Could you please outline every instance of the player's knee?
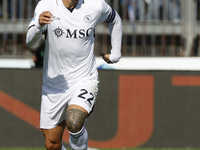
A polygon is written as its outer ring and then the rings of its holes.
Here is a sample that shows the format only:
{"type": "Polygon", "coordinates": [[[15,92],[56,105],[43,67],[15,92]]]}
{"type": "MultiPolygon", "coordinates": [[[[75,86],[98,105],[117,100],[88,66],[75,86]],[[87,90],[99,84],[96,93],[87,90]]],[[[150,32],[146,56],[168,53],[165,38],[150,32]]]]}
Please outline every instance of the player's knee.
{"type": "Polygon", "coordinates": [[[71,117],[67,117],[66,119],[66,123],[67,127],[70,132],[75,133],[81,130],[83,126],[83,122],[78,122],[80,121],[71,117]]]}
{"type": "Polygon", "coordinates": [[[68,111],[67,109],[66,118],[66,124],[69,131],[73,133],[77,133],[78,132],[82,129],[84,122],[88,115],[88,113],[83,111],[79,109],[69,109],[68,111]]]}
{"type": "Polygon", "coordinates": [[[54,141],[49,140],[45,140],[45,146],[47,150],[60,150],[62,146],[62,144],[54,141]]]}

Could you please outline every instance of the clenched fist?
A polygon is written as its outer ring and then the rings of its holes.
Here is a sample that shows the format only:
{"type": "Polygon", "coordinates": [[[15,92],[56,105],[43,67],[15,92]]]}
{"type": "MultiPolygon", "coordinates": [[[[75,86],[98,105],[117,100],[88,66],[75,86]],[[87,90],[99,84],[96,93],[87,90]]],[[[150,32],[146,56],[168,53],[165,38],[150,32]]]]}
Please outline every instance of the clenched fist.
{"type": "Polygon", "coordinates": [[[42,27],[43,26],[46,24],[49,24],[53,21],[52,17],[53,19],[53,14],[52,16],[51,12],[47,11],[44,11],[44,13],[43,11],[41,15],[40,13],[39,19],[39,23],[42,27]]]}

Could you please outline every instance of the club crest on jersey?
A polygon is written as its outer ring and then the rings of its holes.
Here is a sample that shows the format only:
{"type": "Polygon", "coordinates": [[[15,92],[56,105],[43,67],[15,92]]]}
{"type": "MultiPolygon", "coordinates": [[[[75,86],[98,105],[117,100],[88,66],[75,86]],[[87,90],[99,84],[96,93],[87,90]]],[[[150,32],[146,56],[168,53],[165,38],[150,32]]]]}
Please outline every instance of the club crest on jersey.
{"type": "Polygon", "coordinates": [[[58,27],[52,31],[54,32],[54,33],[57,38],[61,37],[62,35],[63,37],[64,31],[61,29],[63,28],[58,27]]]}
{"type": "Polygon", "coordinates": [[[92,20],[92,16],[91,15],[87,15],[84,17],[84,21],[87,23],[91,22],[92,20]]]}

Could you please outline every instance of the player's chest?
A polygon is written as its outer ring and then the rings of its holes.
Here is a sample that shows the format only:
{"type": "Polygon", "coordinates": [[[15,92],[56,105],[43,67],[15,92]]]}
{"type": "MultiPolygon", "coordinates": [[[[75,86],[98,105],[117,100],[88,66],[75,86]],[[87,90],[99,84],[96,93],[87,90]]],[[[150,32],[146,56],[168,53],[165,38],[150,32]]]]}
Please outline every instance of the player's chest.
{"type": "Polygon", "coordinates": [[[49,30],[58,38],[62,37],[74,39],[83,39],[93,35],[94,33],[95,27],[97,23],[98,20],[97,19],[99,14],[93,12],[85,9],[78,10],[74,9],[71,13],[67,8],[62,8],[64,9],[58,9],[54,10],[53,15],[53,21],[49,26],[49,30]]]}
{"type": "Polygon", "coordinates": [[[80,29],[83,33],[83,30],[86,30],[90,28],[94,28],[98,22],[99,14],[85,8],[79,9],[74,9],[71,13],[67,8],[64,8],[60,9],[55,9],[53,13],[54,18],[52,19],[54,20],[51,24],[52,28],[55,27],[53,28],[61,27],[66,30],[66,29],[75,30],[79,31],[80,29]]]}

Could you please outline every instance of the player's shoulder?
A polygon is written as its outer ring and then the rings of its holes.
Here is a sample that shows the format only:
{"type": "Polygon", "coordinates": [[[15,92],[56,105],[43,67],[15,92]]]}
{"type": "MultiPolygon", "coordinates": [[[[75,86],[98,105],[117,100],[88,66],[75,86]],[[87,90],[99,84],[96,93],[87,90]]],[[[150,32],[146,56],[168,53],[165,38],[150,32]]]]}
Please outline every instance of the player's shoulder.
{"type": "Polygon", "coordinates": [[[97,3],[101,3],[106,1],[104,0],[84,0],[84,2],[89,3],[93,3],[93,4],[97,3]]]}
{"type": "Polygon", "coordinates": [[[104,3],[106,3],[105,0],[84,0],[84,3],[91,9],[89,10],[97,11],[101,12],[104,6],[104,3]]]}
{"type": "Polygon", "coordinates": [[[84,0],[85,3],[89,6],[91,7],[89,8],[98,9],[102,9],[102,6],[105,1],[106,0],[84,0]]]}
{"type": "Polygon", "coordinates": [[[93,4],[94,7],[99,5],[96,4],[101,4],[105,2],[105,0],[84,0],[84,2],[91,4],[93,4]]]}

